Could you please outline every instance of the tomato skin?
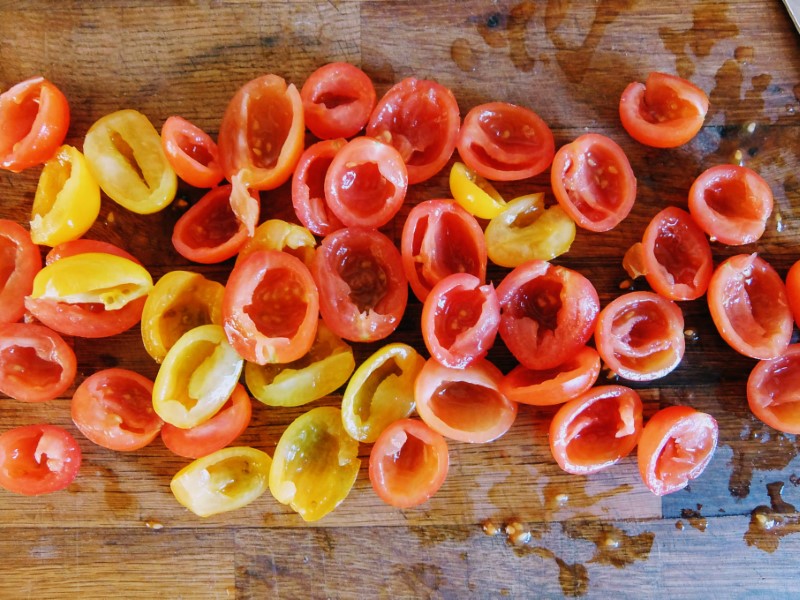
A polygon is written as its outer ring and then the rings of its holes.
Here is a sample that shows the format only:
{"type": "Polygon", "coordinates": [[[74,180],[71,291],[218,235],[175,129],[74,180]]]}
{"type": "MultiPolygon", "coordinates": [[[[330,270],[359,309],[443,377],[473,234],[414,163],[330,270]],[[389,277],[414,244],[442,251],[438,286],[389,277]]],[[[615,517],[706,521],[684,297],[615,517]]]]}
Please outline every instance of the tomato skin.
{"type": "Polygon", "coordinates": [[[388,223],[398,212],[404,201],[408,185],[408,179],[406,167],[398,151],[389,145],[371,138],[359,137],[350,141],[334,155],[325,177],[325,199],[330,210],[345,226],[380,227],[388,223]]]}
{"type": "Polygon", "coordinates": [[[663,377],[676,368],[682,359],[685,351],[684,320],[680,307],[672,301],[652,292],[643,291],[624,294],[613,300],[599,313],[595,331],[595,340],[598,352],[607,366],[619,376],[632,381],[650,381],[663,377]]]}
{"type": "Polygon", "coordinates": [[[601,361],[598,352],[590,346],[584,346],[565,362],[553,369],[541,370],[531,370],[519,364],[503,378],[500,389],[506,397],[515,402],[539,406],[547,406],[561,404],[570,400],[589,390],[597,381],[601,367],[601,361]]]}
{"type": "Polygon", "coordinates": [[[0,486],[11,492],[28,496],[42,495],[62,490],[69,486],[77,475],[81,465],[82,455],[80,448],[72,435],[62,427],[46,424],[38,424],[19,427],[4,432],[0,437],[0,486]]]}
{"type": "Polygon", "coordinates": [[[471,443],[485,443],[499,438],[509,430],[517,415],[517,404],[505,397],[499,390],[503,378],[502,373],[492,363],[485,359],[478,360],[462,369],[453,369],[440,364],[434,359],[428,359],[416,379],[414,395],[418,414],[431,429],[450,439],[471,443]]]}
{"type": "Polygon", "coordinates": [[[103,191],[114,201],[130,211],[140,214],[150,214],[160,211],[172,202],[177,190],[177,177],[164,154],[159,133],[145,115],[135,110],[125,109],[103,116],[91,126],[84,140],[84,153],[92,173],[103,191]]]}
{"type": "Polygon", "coordinates": [[[467,273],[455,273],[439,281],[433,288],[424,302],[421,321],[423,339],[430,354],[443,365],[454,368],[462,368],[475,361],[484,358],[494,343],[500,323],[500,306],[493,284],[483,284],[479,278],[467,273]]]}
{"type": "Polygon", "coordinates": [[[776,430],[792,434],[800,433],[800,406],[797,401],[800,384],[800,344],[792,344],[781,354],[775,358],[759,361],[752,370],[747,382],[747,397],[749,406],[753,414],[760,420],[776,430]]]}
{"type": "Polygon", "coordinates": [[[45,258],[45,264],[49,266],[60,259],[84,253],[100,253],[109,254],[130,260],[135,263],[141,265],[141,261],[123,249],[111,243],[98,240],[94,240],[85,238],[81,238],[59,244],[51,249],[47,254],[45,258]]]}
{"type": "Polygon", "coordinates": [[[187,120],[179,116],[171,116],[164,122],[161,132],[162,148],[172,168],[181,179],[190,185],[200,188],[210,188],[215,186],[224,178],[220,161],[218,147],[211,137],[201,129],[187,120]]]}
{"type": "Polygon", "coordinates": [[[286,363],[301,358],[311,347],[315,338],[319,315],[319,295],[316,284],[307,267],[297,258],[289,254],[274,250],[255,251],[237,264],[231,272],[225,288],[222,311],[223,326],[227,337],[233,347],[245,360],[259,364],[274,363],[286,363]]]}
{"type": "Polygon", "coordinates": [[[373,228],[349,227],[337,231],[324,238],[317,251],[312,267],[312,273],[319,289],[320,312],[327,325],[339,336],[349,341],[374,341],[385,338],[393,332],[399,324],[406,307],[408,296],[408,285],[403,269],[400,253],[388,237],[373,228]]]}
{"type": "Polygon", "coordinates": [[[17,173],[25,169],[42,163],[51,158],[66,137],[70,119],[69,103],[63,93],[51,82],[41,77],[35,77],[18,83],[0,95],[0,168],[17,173]]]}
{"type": "Polygon", "coordinates": [[[404,224],[401,239],[401,252],[403,268],[413,293],[423,303],[433,287],[448,275],[456,273],[467,273],[475,276],[482,282],[486,280],[487,252],[483,232],[476,219],[453,200],[443,199],[421,201],[411,209],[404,224]]]}
{"type": "Polygon", "coordinates": [[[307,78],[300,91],[304,112],[305,124],[314,135],[323,140],[338,138],[348,138],[356,135],[365,127],[376,104],[376,93],[370,77],[356,66],[343,62],[334,62],[325,65],[317,69],[307,78]]]}
{"type": "Polygon", "coordinates": [[[712,458],[718,441],[718,426],[716,421],[711,415],[699,412],[689,406],[671,406],[660,410],[651,417],[643,429],[638,442],[638,466],[643,482],[655,495],[662,496],[684,489],[690,481],[700,476],[712,458]]]}
{"type": "Polygon", "coordinates": [[[461,162],[456,161],[451,168],[449,179],[449,189],[456,202],[470,214],[480,219],[493,219],[505,210],[507,206],[506,202],[495,188],[489,181],[461,162]]]}
{"type": "Polygon", "coordinates": [[[334,509],[346,498],[353,486],[359,471],[361,461],[358,457],[358,442],[348,436],[342,425],[341,411],[333,407],[317,407],[301,415],[287,427],[278,442],[269,476],[269,489],[276,500],[291,507],[307,522],[319,520],[334,509]]]}
{"type": "Polygon", "coordinates": [[[25,312],[25,297],[31,293],[33,286],[33,281],[42,266],[40,253],[38,247],[33,243],[29,232],[15,222],[7,219],[0,219],[0,323],[9,323],[19,321],[25,312]]]}
{"type": "Polygon", "coordinates": [[[690,188],[688,204],[689,212],[700,227],[704,231],[715,241],[728,245],[742,245],[756,242],[763,234],[774,203],[772,191],[768,183],[754,171],[746,167],[737,165],[718,165],[710,168],[699,175],[690,188]]]}
{"type": "Polygon", "coordinates": [[[783,353],[788,346],[792,335],[793,321],[784,284],[780,277],[766,261],[754,254],[741,254],[730,257],[717,267],[710,281],[707,298],[712,319],[722,338],[735,350],[743,355],[758,359],[772,359],[783,353]]]}
{"type": "Polygon", "coordinates": [[[652,72],[648,76],[645,84],[634,82],[626,87],[620,99],[619,112],[622,125],[631,137],[643,144],[658,148],[674,148],[689,142],[701,129],[710,103],[705,92],[685,79],[671,74],[652,72]]]}
{"type": "Polygon", "coordinates": [[[315,234],[321,236],[325,236],[345,226],[327,205],[325,179],[328,170],[335,156],[348,143],[342,137],[318,142],[308,147],[301,156],[292,178],[292,201],[295,213],[302,224],[315,234]]]}
{"type": "Polygon", "coordinates": [[[219,129],[218,144],[223,173],[230,182],[237,173],[248,190],[271,190],[289,180],[303,150],[305,129],[302,102],[299,92],[293,84],[287,85],[284,79],[274,74],[268,74],[245,83],[235,94],[227,106],[219,129]]]}
{"type": "Polygon", "coordinates": [[[585,134],[559,149],[554,158],[551,170],[551,185],[557,201],[578,226],[593,232],[602,232],[612,229],[628,216],[635,202],[637,187],[636,178],[625,153],[612,139],[599,134],[585,134]]]}
{"type": "Polygon", "coordinates": [[[174,227],[172,238],[173,245],[180,255],[192,261],[205,264],[218,263],[233,257],[247,241],[249,236],[246,225],[238,219],[231,206],[230,198],[233,189],[231,185],[224,185],[212,189],[178,219],[174,227]]]}
{"type": "Polygon", "coordinates": [[[77,360],[74,352],[58,333],[42,325],[34,323],[0,323],[0,392],[18,400],[29,402],[40,402],[57,398],[67,390],[74,380],[77,368],[77,360]]]}
{"type": "Polygon", "coordinates": [[[423,422],[411,419],[403,419],[394,422],[382,432],[371,449],[369,465],[369,478],[375,492],[385,503],[398,508],[410,508],[424,503],[437,492],[446,479],[449,467],[449,457],[447,444],[443,436],[433,430],[423,422]]]}
{"type": "Polygon", "coordinates": [[[702,230],[696,224],[689,213],[677,207],[669,207],[656,214],[646,228],[642,242],[645,276],[653,290],[671,300],[679,301],[696,299],[702,296],[707,290],[713,270],[713,261],[710,245],[702,230]]]}
{"type": "Polygon", "coordinates": [[[385,428],[395,421],[409,416],[414,408],[414,389],[415,381],[426,361],[413,347],[399,343],[393,343],[382,347],[367,358],[355,371],[347,384],[342,400],[342,421],[345,431],[355,440],[368,443],[374,442],[385,428]]]}
{"type": "Polygon", "coordinates": [[[595,387],[562,405],[553,417],[549,433],[549,442],[552,455],[560,467],[568,473],[583,475],[594,473],[613,465],[630,453],[636,445],[642,432],[642,403],[638,394],[632,389],[617,385],[595,387]]]}
{"type": "Polygon", "coordinates": [[[533,111],[527,108],[503,102],[492,102],[473,107],[466,115],[458,137],[457,145],[459,153],[465,164],[487,179],[497,181],[515,181],[538,175],[549,167],[553,159],[555,148],[554,137],[548,125],[533,111]]]}
{"type": "Polygon", "coordinates": [[[366,134],[391,144],[400,154],[408,169],[408,180],[410,184],[425,181],[440,171],[447,163],[455,149],[460,123],[460,114],[456,98],[448,88],[434,81],[411,78],[406,78],[390,88],[377,104],[369,120],[366,134]]]}
{"type": "Polygon", "coordinates": [[[786,276],[785,285],[789,305],[792,312],[795,323],[800,325],[800,259],[792,265],[786,276]]]}
{"type": "Polygon", "coordinates": [[[238,263],[252,253],[259,250],[275,250],[285,252],[299,258],[308,268],[312,263],[317,242],[312,233],[305,227],[279,219],[269,219],[258,226],[251,237],[239,251],[236,261],[238,263]]]}
{"type": "Polygon", "coordinates": [[[179,471],[170,482],[170,488],[177,501],[198,516],[206,517],[238,509],[250,504],[266,492],[272,461],[269,455],[258,449],[240,446],[223,448],[196,460],[179,471]]]}
{"type": "Polygon", "coordinates": [[[88,377],[78,386],[71,400],[71,417],[76,426],[87,439],[100,446],[117,451],[135,451],[148,445],[157,437],[164,423],[153,410],[152,402],[153,382],[137,373],[123,368],[113,368],[98,371],[88,377]]]}
{"type": "Polygon", "coordinates": [[[196,459],[210,454],[227,446],[239,437],[247,428],[251,420],[252,406],[250,398],[242,385],[237,384],[230,398],[216,414],[206,421],[188,429],[184,429],[165,423],[161,429],[161,438],[167,448],[175,454],[182,457],[196,459]]]}
{"type": "Polygon", "coordinates": [[[522,264],[507,274],[496,289],[501,311],[499,334],[515,358],[527,368],[539,370],[553,368],[566,361],[588,342],[592,335],[599,310],[599,299],[593,284],[585,277],[576,271],[539,260],[534,260],[522,264]]]}

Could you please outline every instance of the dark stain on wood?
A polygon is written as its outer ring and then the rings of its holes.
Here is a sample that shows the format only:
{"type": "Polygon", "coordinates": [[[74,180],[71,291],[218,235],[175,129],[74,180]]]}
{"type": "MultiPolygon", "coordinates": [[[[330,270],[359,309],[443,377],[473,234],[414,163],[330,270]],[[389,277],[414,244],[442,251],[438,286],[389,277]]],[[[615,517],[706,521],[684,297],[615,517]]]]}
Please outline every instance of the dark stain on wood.
{"type": "Polygon", "coordinates": [[[765,552],[772,553],[778,549],[781,539],[790,534],[800,532],[800,516],[797,512],[795,506],[785,501],[782,496],[784,485],[784,481],[778,481],[767,484],[767,489],[770,500],[770,506],[760,505],[752,511],[749,527],[743,538],[748,546],[754,546],[765,552]]]}

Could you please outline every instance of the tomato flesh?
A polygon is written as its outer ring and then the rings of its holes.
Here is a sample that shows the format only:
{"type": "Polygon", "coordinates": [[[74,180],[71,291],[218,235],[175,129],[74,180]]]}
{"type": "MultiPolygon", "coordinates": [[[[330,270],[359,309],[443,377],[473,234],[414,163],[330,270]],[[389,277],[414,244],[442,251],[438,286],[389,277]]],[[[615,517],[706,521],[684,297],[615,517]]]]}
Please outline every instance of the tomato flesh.
{"type": "Polygon", "coordinates": [[[77,475],[80,468],[82,456],[80,448],[71,434],[60,427],[44,424],[18,427],[7,431],[0,435],[0,486],[12,492],[24,495],[33,496],[59,491],[69,486],[77,475]]]}

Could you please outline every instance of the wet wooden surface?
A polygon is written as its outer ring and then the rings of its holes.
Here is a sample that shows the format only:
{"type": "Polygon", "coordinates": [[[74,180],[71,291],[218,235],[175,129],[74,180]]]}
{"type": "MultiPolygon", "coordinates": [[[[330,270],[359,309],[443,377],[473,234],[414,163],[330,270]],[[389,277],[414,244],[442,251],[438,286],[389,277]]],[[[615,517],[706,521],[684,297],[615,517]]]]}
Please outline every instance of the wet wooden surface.
{"type": "MultiPolygon", "coordinates": [[[[439,494],[422,507],[402,512],[383,505],[372,492],[364,467],[351,494],[333,514],[310,526],[268,495],[239,512],[201,520],[181,508],[169,493],[169,479],[186,461],[171,455],[159,441],[131,455],[101,449],[80,436],[70,422],[68,398],[36,406],[0,399],[0,430],[43,420],[65,426],[78,436],[86,460],[78,478],[65,492],[30,500],[0,490],[0,597],[245,597],[504,597],[582,595],[589,597],[786,597],[800,589],[798,515],[790,505],[800,501],[798,441],[757,422],[746,408],[745,380],[754,362],[729,350],[716,333],[703,300],[683,304],[687,327],[696,332],[678,369],[661,381],[638,387],[649,414],[668,404],[687,403],[714,415],[722,427],[718,452],[702,478],[662,501],[643,488],[632,459],[589,478],[568,476],[557,469],[547,449],[546,428],[553,410],[525,407],[507,436],[483,447],[451,442],[451,471],[439,494]]],[[[299,85],[318,65],[339,59],[362,65],[381,93],[405,76],[434,78],[453,89],[463,113],[476,104],[496,98],[533,107],[552,127],[559,146],[587,131],[603,132],[618,141],[627,152],[639,182],[638,201],[628,220],[604,235],[580,231],[570,253],[557,261],[588,274],[605,304],[619,293],[625,274],[619,263],[626,248],[639,239],[648,220],[665,205],[685,206],[689,184],[705,167],[739,160],[758,171],[771,185],[777,201],[764,238],[747,248],[714,247],[715,261],[739,252],[760,252],[782,275],[800,255],[800,196],[797,153],[800,146],[800,40],[779,0],[656,3],[632,0],[521,2],[356,2],[114,2],[0,2],[0,89],[38,73],[55,81],[70,98],[73,115],[68,141],[78,145],[93,120],[115,109],[137,108],[159,127],[169,115],[180,114],[215,135],[226,103],[241,83],[272,71],[299,85]],[[626,136],[617,118],[617,102],[625,85],[657,69],[690,78],[710,95],[711,107],[704,129],[689,145],[675,150],[646,149],[626,136]]],[[[140,258],[157,278],[169,269],[190,267],[171,247],[171,227],[182,211],[175,205],[156,215],[136,216],[106,200],[90,236],[120,244],[140,258]]],[[[79,358],[79,381],[100,368],[121,365],[154,377],[156,369],[134,330],[105,341],[72,340],[79,358]]],[[[39,169],[35,169],[20,175],[0,174],[0,217],[27,222],[39,169]]],[[[242,442],[272,453],[283,428],[304,409],[277,410],[258,405],[242,442]]],[[[420,200],[448,194],[445,174],[410,190],[405,208],[386,232],[396,237],[409,207],[420,200]]],[[[390,338],[423,347],[418,329],[420,305],[412,300],[399,331],[390,338]]],[[[263,194],[263,217],[293,218],[286,188],[263,194]]],[[[507,195],[547,189],[547,176],[498,187],[507,195]]],[[[193,268],[224,282],[231,264],[193,268]]],[[[500,344],[490,356],[505,371],[514,363],[500,344]]],[[[360,345],[356,357],[365,358],[378,345],[360,345]]],[[[182,187],[181,196],[192,201],[198,192],[182,187]]],[[[494,268],[489,275],[498,282],[504,271],[494,268]]]]}

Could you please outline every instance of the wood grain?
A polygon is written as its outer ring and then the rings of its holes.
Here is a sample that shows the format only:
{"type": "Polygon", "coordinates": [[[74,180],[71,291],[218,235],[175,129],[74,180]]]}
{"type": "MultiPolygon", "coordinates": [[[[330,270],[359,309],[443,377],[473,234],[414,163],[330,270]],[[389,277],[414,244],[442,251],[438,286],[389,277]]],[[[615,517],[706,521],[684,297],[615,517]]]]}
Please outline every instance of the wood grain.
{"type": "MultiPolygon", "coordinates": [[[[800,443],[759,423],[747,410],[744,382],[755,361],[736,354],[720,339],[703,299],[681,304],[691,336],[683,363],[671,374],[654,384],[633,384],[645,402],[646,417],[667,404],[689,404],[714,415],[720,424],[720,447],[705,474],[685,490],[659,500],[642,486],[633,456],[605,472],[582,478],[561,473],[548,452],[547,429],[554,410],[524,406],[509,434],[489,445],[450,444],[451,471],[439,494],[419,508],[401,511],[383,505],[371,490],[366,469],[369,447],[361,446],[362,468],[352,493],[336,511],[310,526],[268,494],[241,511],[200,520],[177,504],[167,487],[173,474],[189,461],[173,456],[160,441],[130,455],[107,451],[80,437],[69,418],[69,398],[32,406],[0,398],[0,431],[35,422],[52,422],[75,432],[85,456],[80,476],[64,493],[25,499],[0,490],[0,597],[152,598],[553,597],[789,597],[800,587],[800,578],[791,567],[800,557],[798,512],[775,512],[769,493],[783,484],[782,499],[793,506],[800,502],[800,443]],[[774,529],[750,525],[754,514],[774,518],[774,529]]],[[[453,89],[463,114],[477,104],[497,98],[531,107],[552,126],[558,146],[590,130],[616,139],[628,155],[638,179],[637,204],[622,226],[602,234],[579,231],[571,252],[555,261],[590,276],[604,304],[621,293],[623,252],[641,236],[650,218],[666,205],[683,206],[693,178],[711,165],[740,161],[759,172],[774,189],[775,209],[761,241],[741,248],[713,245],[715,262],[741,252],[759,252],[783,275],[800,256],[800,59],[800,40],[780,2],[765,0],[652,2],[617,0],[591,3],[566,0],[360,1],[67,1],[57,2],[0,2],[0,90],[37,73],[56,81],[72,102],[68,142],[80,146],[87,128],[100,116],[121,108],[138,108],[159,127],[168,116],[178,113],[216,136],[224,107],[237,88],[252,77],[272,71],[299,86],[318,65],[338,59],[359,64],[372,77],[379,94],[406,76],[431,77],[453,89]],[[618,122],[618,100],[624,86],[656,69],[688,77],[710,95],[711,107],[704,129],[686,146],[668,151],[645,148],[627,136],[618,122]]],[[[175,221],[202,192],[181,185],[178,202],[157,215],[133,215],[104,198],[100,216],[88,236],[122,245],[146,264],[154,277],[186,267],[224,283],[232,265],[194,266],[174,252],[170,238],[175,221]]],[[[107,340],[70,339],[80,360],[76,384],[98,369],[121,365],[153,378],[157,371],[135,329],[107,340]]],[[[272,453],[284,428],[305,409],[273,409],[254,403],[253,423],[239,441],[272,453]]],[[[0,217],[27,222],[39,169],[20,174],[0,173],[0,217]]],[[[412,187],[400,215],[383,230],[397,241],[409,209],[423,199],[448,196],[447,169],[424,185],[412,187]]],[[[262,195],[262,217],[294,220],[288,185],[262,195]]],[[[418,326],[422,306],[413,299],[393,340],[424,348],[418,326]]],[[[497,186],[506,197],[550,189],[548,175],[497,186]]],[[[516,362],[500,342],[489,356],[505,372],[516,362]]],[[[359,363],[382,344],[355,346],[359,363]]],[[[492,266],[489,277],[497,284],[507,271],[492,266]]],[[[316,404],[339,404],[342,390],[316,404]]]]}

